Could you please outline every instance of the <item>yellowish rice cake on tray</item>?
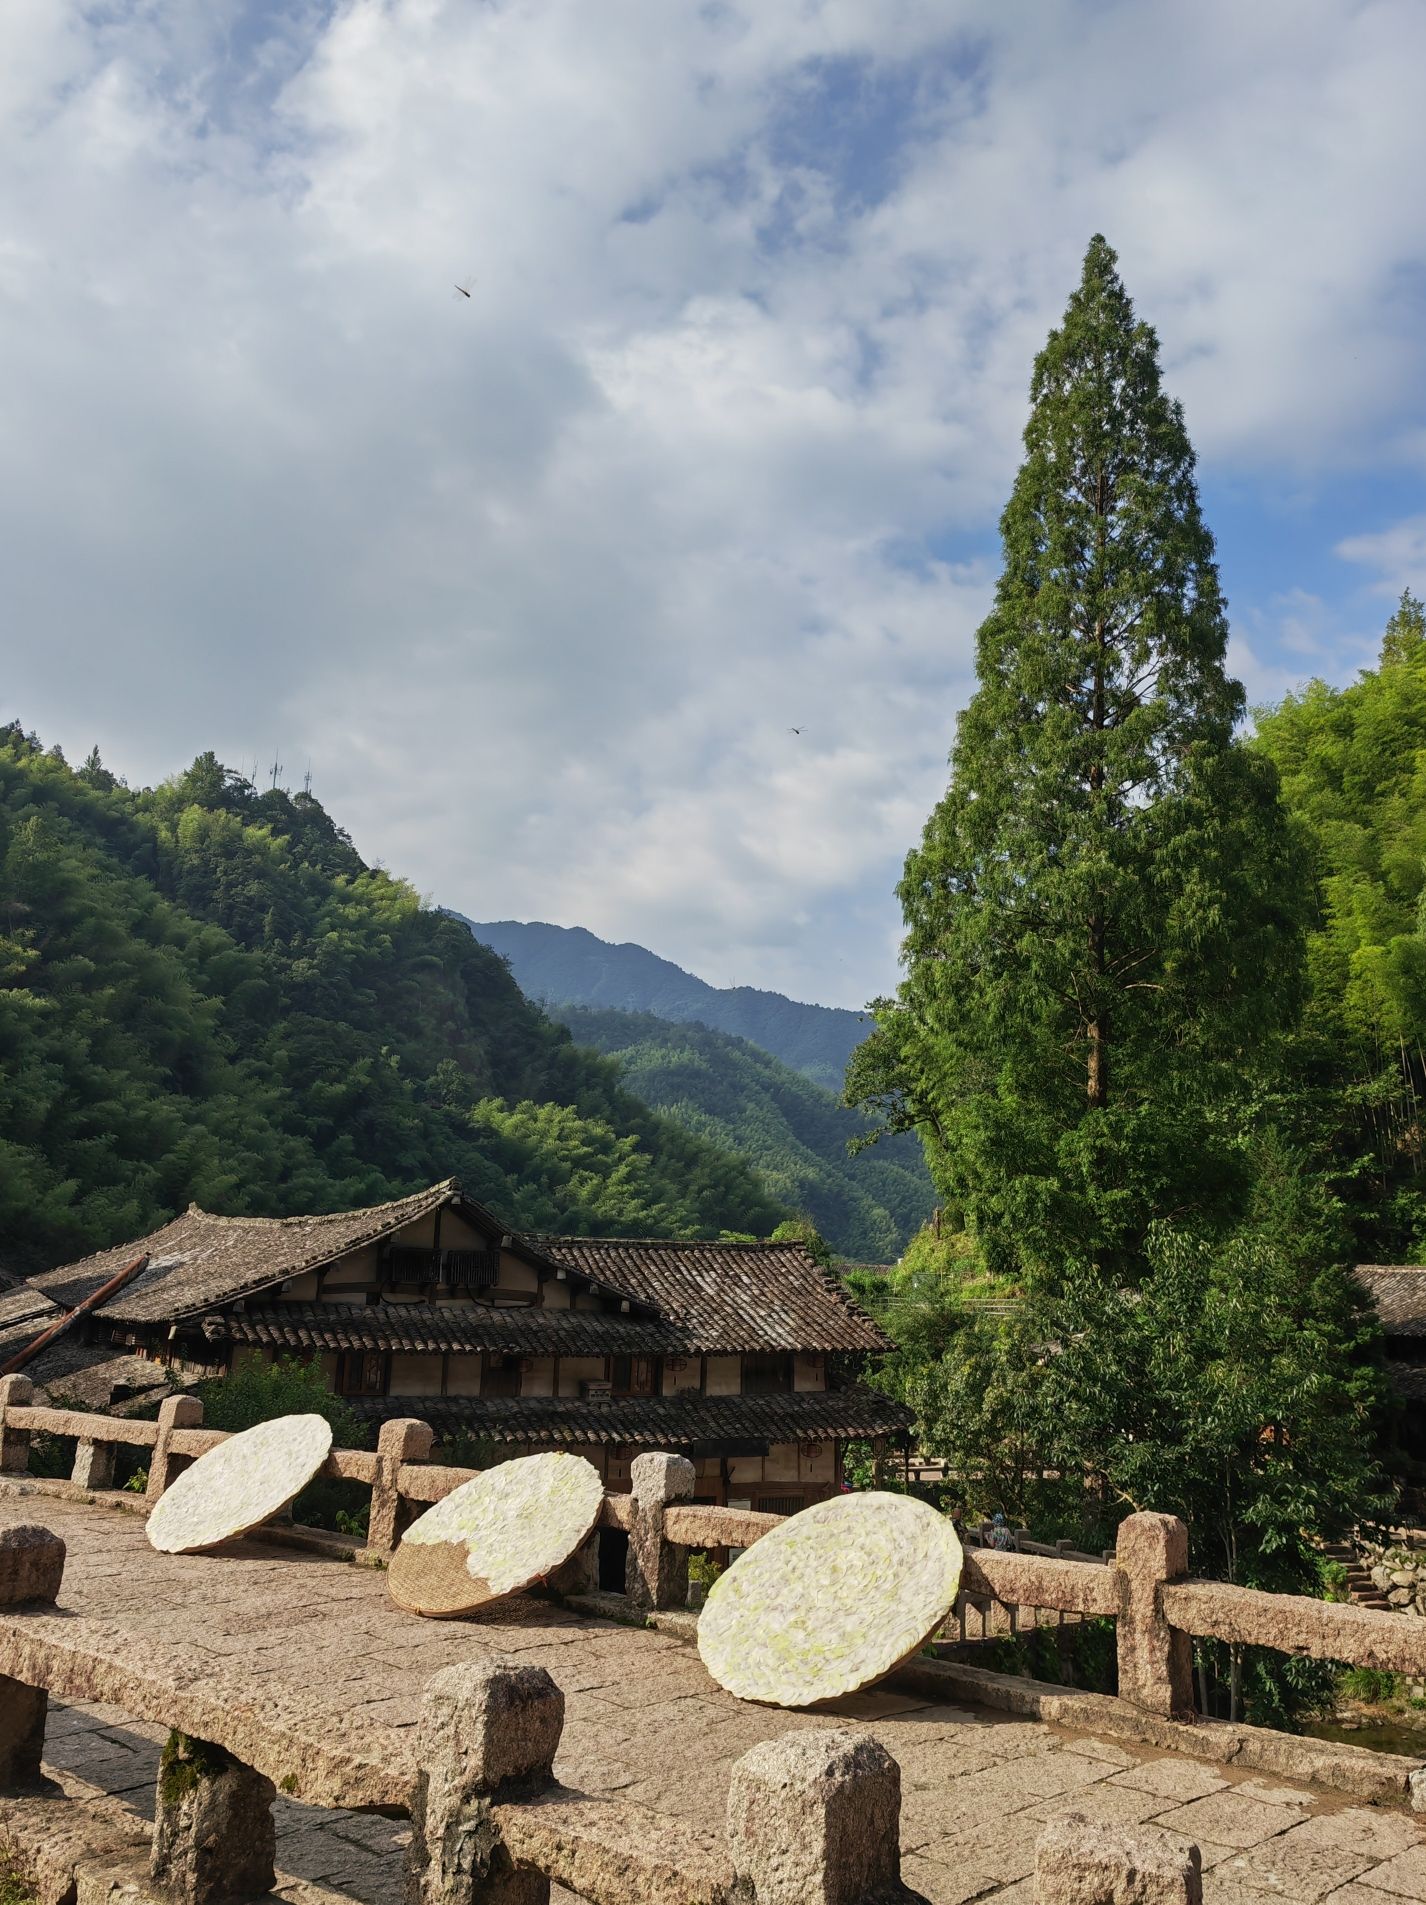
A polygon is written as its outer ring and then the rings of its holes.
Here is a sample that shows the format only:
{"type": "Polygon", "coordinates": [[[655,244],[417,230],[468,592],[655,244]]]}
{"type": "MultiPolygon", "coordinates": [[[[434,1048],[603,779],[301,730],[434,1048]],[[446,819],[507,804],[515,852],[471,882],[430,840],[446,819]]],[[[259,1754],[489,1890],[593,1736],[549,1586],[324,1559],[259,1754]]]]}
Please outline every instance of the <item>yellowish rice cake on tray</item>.
{"type": "Polygon", "coordinates": [[[146,1531],[153,1548],[170,1553],[199,1551],[252,1531],[285,1509],[316,1476],[332,1450],[332,1429],[323,1417],[312,1414],[285,1416],[232,1435],[202,1455],[176,1477],[147,1518],[146,1531]]]}
{"type": "Polygon", "coordinates": [[[512,1460],[480,1473],[426,1512],[406,1531],[386,1573],[390,1598],[404,1610],[436,1618],[456,1617],[546,1579],[578,1550],[596,1527],[605,1490],[598,1472],[582,1457],[556,1452],[512,1460]]]}
{"type": "Polygon", "coordinates": [[[743,1700],[799,1708],[869,1686],[919,1650],[946,1620],[958,1592],[963,1560],[961,1544],[949,1519],[913,1497],[875,1492],[840,1496],[800,1511],[747,1549],[712,1587],[698,1623],[698,1649],[712,1678],[743,1700]]]}

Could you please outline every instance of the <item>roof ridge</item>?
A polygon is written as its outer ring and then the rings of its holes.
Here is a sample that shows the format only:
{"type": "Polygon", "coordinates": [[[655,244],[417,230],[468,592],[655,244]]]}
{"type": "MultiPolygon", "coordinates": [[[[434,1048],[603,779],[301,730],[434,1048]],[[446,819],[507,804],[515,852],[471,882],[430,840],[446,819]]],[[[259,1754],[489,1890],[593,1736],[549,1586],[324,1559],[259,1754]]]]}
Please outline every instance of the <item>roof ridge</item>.
{"type": "Polygon", "coordinates": [[[614,1237],[592,1237],[570,1234],[523,1232],[522,1236],[529,1242],[536,1243],[596,1246],[636,1245],[641,1248],[658,1247],[687,1249],[710,1248],[759,1252],[797,1250],[809,1254],[801,1240],[687,1239],[624,1236],[614,1237]]]}
{"type": "MultiPolygon", "coordinates": [[[[210,1222],[228,1225],[252,1225],[261,1224],[297,1227],[359,1217],[372,1217],[423,1198],[460,1193],[459,1179],[452,1177],[434,1183],[424,1188],[377,1204],[360,1206],[346,1210],[279,1216],[249,1215],[231,1215],[208,1211],[194,1201],[181,1215],[200,1217],[210,1222]]],[[[169,1223],[180,1221],[176,1218],[169,1223]]]]}

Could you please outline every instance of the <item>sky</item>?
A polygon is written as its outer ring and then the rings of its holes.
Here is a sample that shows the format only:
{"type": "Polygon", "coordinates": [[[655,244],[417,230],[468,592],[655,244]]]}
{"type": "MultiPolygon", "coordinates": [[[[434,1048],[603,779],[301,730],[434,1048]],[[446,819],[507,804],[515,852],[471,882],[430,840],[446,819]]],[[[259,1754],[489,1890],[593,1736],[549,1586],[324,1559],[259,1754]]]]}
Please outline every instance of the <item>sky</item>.
{"type": "Polygon", "coordinates": [[[0,42],[0,715],[148,785],[210,748],[263,783],[310,784],[365,855],[474,919],[545,919],[646,945],[709,979],[857,1007],[896,984],[899,868],[939,795],[998,566],[997,522],[1018,465],[1032,360],[1075,284],[1090,235],[1107,235],[1138,313],[1158,329],[1166,387],[1183,402],[1231,610],[1231,664],[1256,705],[1371,664],[1401,588],[1426,593],[1426,112],[1426,6],[1408,0],[707,0],[4,0],[0,42]]]}

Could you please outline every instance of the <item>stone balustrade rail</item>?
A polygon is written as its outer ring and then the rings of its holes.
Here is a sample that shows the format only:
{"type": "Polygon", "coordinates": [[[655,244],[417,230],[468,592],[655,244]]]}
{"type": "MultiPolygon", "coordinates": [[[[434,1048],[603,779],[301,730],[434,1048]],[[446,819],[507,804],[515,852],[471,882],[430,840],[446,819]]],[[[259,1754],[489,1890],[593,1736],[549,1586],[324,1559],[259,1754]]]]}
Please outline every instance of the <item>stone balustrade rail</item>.
{"type": "MultiPolygon", "coordinates": [[[[1121,1525],[1112,1562],[1071,1558],[1058,1549],[967,1548],[961,1598],[1084,1618],[1115,1618],[1120,1698],[1162,1718],[1189,1719],[1195,1715],[1190,1656],[1193,1637],[1248,1644],[1426,1677],[1426,1624],[1387,1611],[1188,1579],[1188,1531],[1175,1517],[1135,1513],[1121,1525]]],[[[786,1518],[692,1501],[694,1467],[682,1457],[652,1453],[634,1460],[631,1493],[606,1495],[599,1524],[629,1534],[625,1591],[637,1609],[662,1610],[686,1607],[690,1551],[749,1547],[786,1518]]],[[[24,1473],[34,1432],[77,1439],[72,1481],[93,1492],[112,1486],[114,1449],[123,1444],[149,1450],[147,1504],[154,1504],[185,1463],[225,1439],[223,1432],[201,1428],[202,1405],[195,1396],[169,1397],[153,1422],[36,1406],[30,1381],[17,1375],[0,1379],[0,1473],[24,1473]]],[[[333,1450],[322,1472],[371,1487],[372,1497],[365,1558],[380,1561],[394,1549],[406,1520],[478,1472],[430,1463],[435,1431],[417,1418],[385,1422],[375,1451],[333,1450]]],[[[568,1589],[591,1585],[593,1544],[558,1584],[568,1589]]]]}
{"type": "MultiPolygon", "coordinates": [[[[58,1606],[66,1545],[48,1528],[21,1525],[0,1532],[0,1788],[23,1791],[40,1780],[49,1695],[101,1702],[171,1729],[157,1780],[148,1878],[175,1905],[221,1905],[268,1893],[276,1882],[273,1804],[278,1790],[303,1803],[409,1815],[412,1830],[405,1865],[405,1905],[548,1905],[552,1881],[593,1905],[890,1905],[917,1898],[900,1880],[900,1767],[870,1733],[835,1727],[800,1732],[753,1747],[732,1768],[723,1840],[645,1808],[565,1790],[552,1774],[564,1723],[564,1696],[545,1669],[509,1660],[447,1668],[427,1682],[413,1742],[389,1726],[343,1725],[333,1714],[266,1685],[255,1691],[238,1670],[200,1667],[179,1652],[58,1606]]],[[[1036,1889],[1037,1905],[1068,1905],[1119,1871],[1150,1874],[1135,1896],[1148,1905],[1201,1905],[1198,1850],[1143,1834],[1107,1852],[1102,1832],[1077,1837],[1060,1821],[1043,1835],[1036,1889]]]]}

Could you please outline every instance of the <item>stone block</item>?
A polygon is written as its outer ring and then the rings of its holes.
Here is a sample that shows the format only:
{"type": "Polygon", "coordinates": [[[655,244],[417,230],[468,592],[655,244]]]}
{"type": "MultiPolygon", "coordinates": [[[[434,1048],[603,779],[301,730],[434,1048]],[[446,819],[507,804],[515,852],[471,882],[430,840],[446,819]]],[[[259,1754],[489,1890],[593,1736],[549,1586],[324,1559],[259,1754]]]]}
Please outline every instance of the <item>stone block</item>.
{"type": "Polygon", "coordinates": [[[686,1605],[688,1581],[688,1549],[668,1540],[665,1527],[665,1509],[672,1504],[691,1502],[696,1476],[694,1465],[685,1458],[663,1453],[648,1453],[635,1458],[631,1466],[631,1510],[625,1584],[628,1597],[636,1607],[657,1609],[678,1608],[686,1605]]]}
{"type": "Polygon", "coordinates": [[[1036,1845],[1034,1905],[1202,1905],[1201,1855],[1198,1847],[1148,1826],[1111,1827],[1071,1813],[1047,1825],[1036,1845]]]}
{"type": "Polygon", "coordinates": [[[399,1478],[402,1464],[427,1462],[434,1445],[434,1431],[429,1424],[415,1418],[399,1418],[384,1423],[379,1431],[375,1479],[373,1484],[367,1541],[368,1551],[376,1554],[389,1553],[394,1550],[400,1530],[401,1512],[399,1478]]]}
{"type": "Polygon", "coordinates": [[[729,1851],[739,1889],[759,1905],[868,1905],[868,1901],[906,1897],[900,1881],[900,1768],[871,1734],[845,1729],[814,1729],[760,1744],[737,1761],[731,1772],[727,1821],[729,1851]]]}
{"type": "Polygon", "coordinates": [[[1164,1612],[1161,1590],[1164,1584],[1187,1576],[1189,1538],[1185,1524],[1175,1516],[1138,1512],[1126,1518],[1118,1530],[1116,1553],[1119,1605],[1117,1624],[1119,1697],[1153,1713],[1173,1719],[1192,1719],[1194,1712],[1190,1635],[1172,1626],[1164,1612]]]}
{"type": "Polygon", "coordinates": [[[25,1473],[28,1468],[31,1431],[14,1427],[7,1419],[11,1408],[33,1406],[34,1392],[32,1381],[21,1373],[0,1378],[0,1473],[25,1473]]]}
{"type": "Polygon", "coordinates": [[[45,1527],[25,1524],[0,1530],[0,1607],[10,1607],[30,1602],[55,1602],[61,1585],[67,1549],[61,1537],[45,1527]]]}
{"type": "Polygon", "coordinates": [[[160,1405],[157,1424],[158,1430],[151,1458],[145,1499],[150,1508],[156,1505],[182,1466],[182,1458],[175,1456],[170,1445],[174,1430],[199,1427],[202,1422],[203,1408],[200,1400],[195,1396],[179,1395],[166,1398],[160,1405]]]}
{"type": "Polygon", "coordinates": [[[275,1789],[271,1780],[242,1764],[222,1749],[173,1732],[165,1746],[159,1767],[150,1871],[156,1888],[183,1905],[218,1905],[263,1894],[274,1886],[275,1833],[272,1812],[275,1789]]]}
{"type": "Polygon", "coordinates": [[[564,1696],[544,1668],[498,1661],[477,1667],[449,1667],[427,1682],[417,1735],[416,1756],[420,1770],[411,1809],[412,1828],[406,1863],[406,1900],[416,1905],[548,1905],[548,1881],[535,1873],[515,1869],[492,1816],[493,1801],[537,1792],[550,1784],[564,1718],[564,1696]]]}
{"type": "Polygon", "coordinates": [[[115,1467],[115,1445],[80,1439],[77,1444],[71,1479],[79,1487],[91,1490],[100,1490],[112,1487],[115,1467]]]}

